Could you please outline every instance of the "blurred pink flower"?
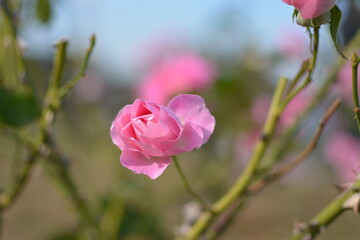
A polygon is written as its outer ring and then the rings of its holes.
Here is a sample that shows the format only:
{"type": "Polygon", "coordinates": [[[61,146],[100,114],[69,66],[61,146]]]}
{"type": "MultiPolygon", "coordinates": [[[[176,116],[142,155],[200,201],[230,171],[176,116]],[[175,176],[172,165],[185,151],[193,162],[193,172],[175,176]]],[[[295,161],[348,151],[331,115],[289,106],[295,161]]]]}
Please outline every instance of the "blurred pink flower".
{"type": "Polygon", "coordinates": [[[283,0],[283,2],[284,2],[295,7],[301,14],[301,16],[305,19],[312,19],[317,17],[322,14],[323,14],[333,8],[336,2],[336,0],[283,0]]]}
{"type": "MultiPolygon", "coordinates": [[[[352,84],[352,68],[350,63],[347,63],[340,71],[338,75],[338,79],[337,88],[338,92],[343,99],[344,99],[346,103],[352,105],[353,103],[352,84]]],[[[358,84],[360,84],[360,71],[358,71],[358,84]]]]}
{"type": "Polygon", "coordinates": [[[325,148],[325,153],[326,159],[333,168],[337,173],[342,181],[352,181],[356,178],[356,174],[360,173],[360,139],[356,138],[345,132],[336,132],[330,137],[325,148]]]}
{"type": "Polygon", "coordinates": [[[213,63],[198,55],[188,52],[190,53],[182,53],[166,58],[162,61],[158,62],[143,79],[137,89],[137,95],[144,99],[160,104],[164,104],[172,97],[177,94],[200,90],[208,88],[213,84],[216,74],[216,69],[213,63]]]}
{"type": "Polygon", "coordinates": [[[127,105],[121,109],[112,124],[110,132],[113,143],[119,147],[122,151],[120,159],[121,164],[137,174],[144,174],[154,179],[161,175],[171,162],[171,156],[173,156],[200,147],[207,142],[214,129],[215,124],[215,120],[205,105],[203,98],[197,95],[178,95],[169,102],[168,106],[158,105],[152,102],[141,99],[137,99],[132,105],[127,105]]]}
{"type": "Polygon", "coordinates": [[[309,47],[307,39],[304,36],[304,34],[296,31],[283,29],[281,30],[285,30],[278,34],[279,37],[277,41],[277,48],[280,53],[285,57],[291,57],[302,58],[309,54],[309,47]]]}
{"type": "MultiPolygon", "coordinates": [[[[287,127],[293,125],[297,119],[304,111],[310,104],[311,98],[308,93],[303,91],[294,98],[288,105],[285,109],[281,116],[279,121],[280,127],[287,127]]],[[[263,125],[266,119],[270,105],[271,101],[271,96],[259,96],[255,101],[250,109],[253,120],[259,125],[263,125]]]]}

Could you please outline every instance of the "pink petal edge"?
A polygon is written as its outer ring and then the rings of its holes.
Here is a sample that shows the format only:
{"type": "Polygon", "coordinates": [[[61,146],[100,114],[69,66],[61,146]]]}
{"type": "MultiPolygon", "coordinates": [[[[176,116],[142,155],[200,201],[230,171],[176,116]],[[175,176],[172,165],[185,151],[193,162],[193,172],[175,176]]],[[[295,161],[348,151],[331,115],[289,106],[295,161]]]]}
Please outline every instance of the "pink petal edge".
{"type": "Polygon", "coordinates": [[[215,125],[215,118],[211,114],[207,108],[204,100],[201,96],[197,95],[187,94],[180,94],[172,99],[169,103],[168,106],[176,115],[180,120],[182,124],[189,121],[194,125],[200,128],[203,132],[203,144],[207,142],[211,134],[213,133],[215,125]]]}
{"type": "Polygon", "coordinates": [[[122,165],[137,174],[143,174],[148,176],[149,178],[154,179],[158,178],[165,170],[172,161],[171,157],[150,157],[150,159],[146,158],[144,155],[139,152],[131,151],[126,149],[125,148],[120,157],[120,161],[122,165]]]}

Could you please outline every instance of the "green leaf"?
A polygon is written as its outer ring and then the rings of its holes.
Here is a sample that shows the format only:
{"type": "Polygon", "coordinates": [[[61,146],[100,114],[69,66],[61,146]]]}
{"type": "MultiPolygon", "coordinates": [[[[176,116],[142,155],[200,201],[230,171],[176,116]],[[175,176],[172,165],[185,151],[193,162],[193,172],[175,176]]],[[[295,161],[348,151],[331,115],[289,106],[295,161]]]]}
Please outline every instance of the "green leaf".
{"type": "Polygon", "coordinates": [[[294,11],[292,15],[292,20],[294,24],[294,20],[296,20],[297,16],[299,13],[299,11],[295,8],[294,7],[294,11]]]}
{"type": "Polygon", "coordinates": [[[23,64],[21,53],[17,40],[13,31],[12,26],[8,17],[4,10],[0,6],[0,87],[4,87],[13,89],[18,88],[22,81],[25,75],[25,70],[23,64]]]}
{"type": "Polygon", "coordinates": [[[340,9],[335,5],[330,11],[331,15],[330,24],[330,31],[332,39],[334,43],[336,49],[339,54],[340,55],[344,58],[347,59],[342,51],[339,46],[337,40],[337,34],[339,25],[341,21],[342,15],[342,13],[340,9]]]}
{"type": "Polygon", "coordinates": [[[43,23],[48,23],[51,18],[52,14],[52,7],[49,0],[38,0],[36,4],[36,15],[39,20],[43,23]]]}
{"type": "Polygon", "coordinates": [[[35,98],[32,92],[24,88],[21,88],[12,90],[4,88],[0,88],[0,122],[6,125],[14,127],[19,127],[23,125],[27,124],[36,119],[40,116],[40,110],[35,98]]]}

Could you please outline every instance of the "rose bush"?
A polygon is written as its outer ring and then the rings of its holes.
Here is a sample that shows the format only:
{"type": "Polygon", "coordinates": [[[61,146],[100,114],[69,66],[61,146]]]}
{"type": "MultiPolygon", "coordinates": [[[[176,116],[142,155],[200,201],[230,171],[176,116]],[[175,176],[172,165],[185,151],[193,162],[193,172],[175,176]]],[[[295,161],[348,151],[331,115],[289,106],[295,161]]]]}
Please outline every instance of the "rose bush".
{"type": "Polygon", "coordinates": [[[336,0],[283,0],[283,3],[284,2],[295,7],[300,13],[303,19],[312,19],[317,17],[333,8],[336,2],[336,0]]]}
{"type": "Polygon", "coordinates": [[[215,124],[215,120],[205,105],[204,99],[197,95],[182,94],[177,96],[171,100],[167,106],[159,105],[155,103],[141,99],[137,99],[133,104],[127,105],[121,109],[115,119],[112,123],[110,132],[113,143],[119,147],[122,151],[120,158],[121,164],[134,172],[138,174],[144,174],[154,179],[161,175],[163,172],[172,161],[171,157],[178,154],[200,147],[207,142],[214,129],[215,124]]]}

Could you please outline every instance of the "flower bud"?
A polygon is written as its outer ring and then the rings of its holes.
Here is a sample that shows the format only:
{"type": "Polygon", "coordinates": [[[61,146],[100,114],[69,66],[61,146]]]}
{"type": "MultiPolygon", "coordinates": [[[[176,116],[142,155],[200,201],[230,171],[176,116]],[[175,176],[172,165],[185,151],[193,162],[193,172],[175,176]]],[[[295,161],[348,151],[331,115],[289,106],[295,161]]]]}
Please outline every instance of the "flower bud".
{"type": "Polygon", "coordinates": [[[330,13],[329,11],[322,14],[315,18],[311,19],[305,19],[302,17],[300,11],[298,14],[296,18],[296,20],[297,24],[306,27],[318,27],[324,24],[325,24],[329,23],[331,14],[330,13]]]}

